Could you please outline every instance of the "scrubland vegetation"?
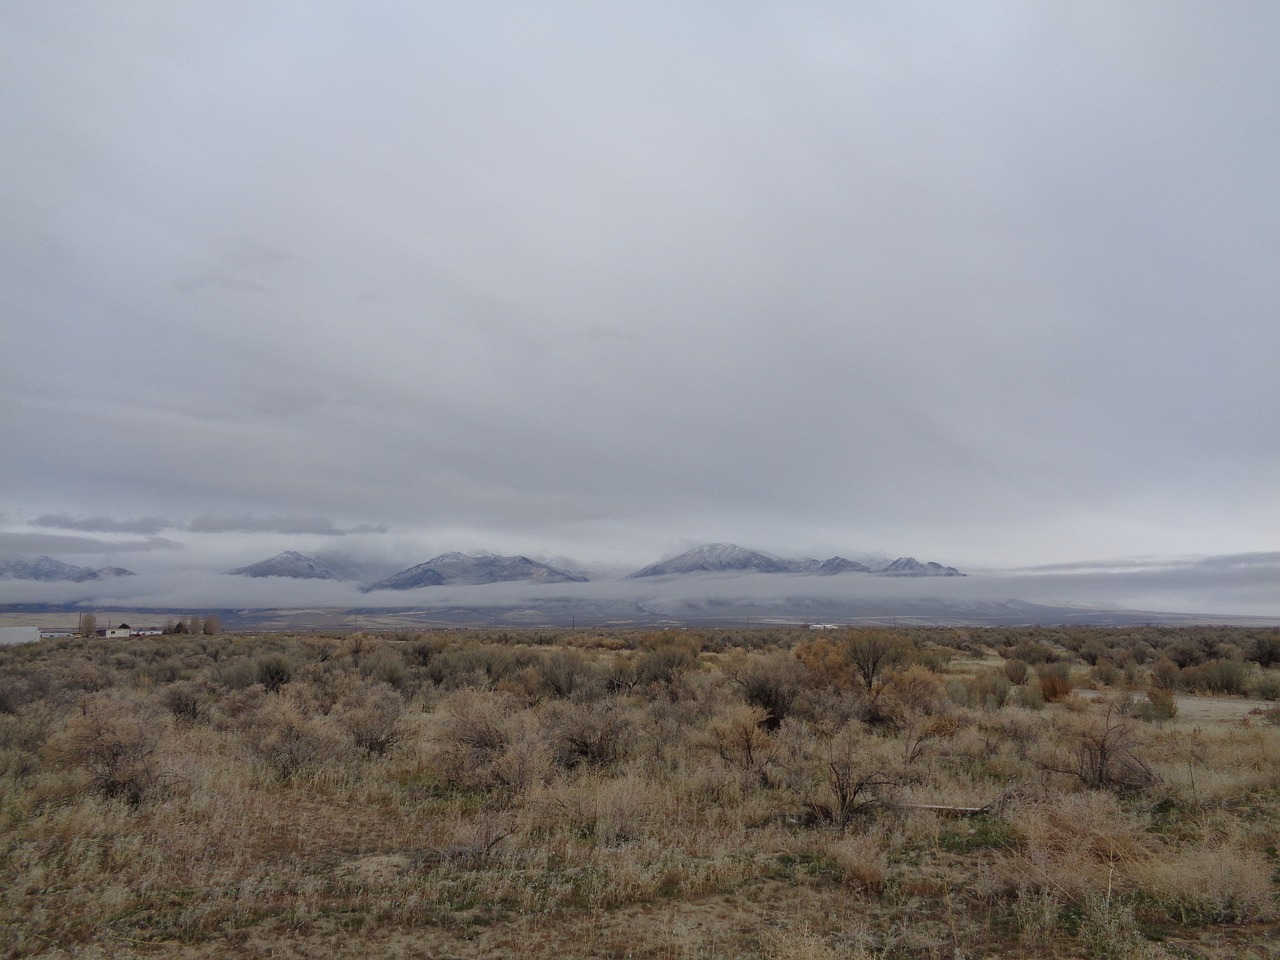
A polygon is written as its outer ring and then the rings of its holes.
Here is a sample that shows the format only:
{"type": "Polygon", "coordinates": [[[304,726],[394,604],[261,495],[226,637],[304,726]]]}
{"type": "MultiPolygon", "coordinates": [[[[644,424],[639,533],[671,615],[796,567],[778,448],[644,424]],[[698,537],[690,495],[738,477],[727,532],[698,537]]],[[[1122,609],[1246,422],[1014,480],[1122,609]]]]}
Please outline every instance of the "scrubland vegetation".
{"type": "Polygon", "coordinates": [[[1214,628],[471,633],[321,636],[195,636],[49,641],[0,651],[0,923],[4,957],[259,956],[778,958],[1135,957],[1270,957],[1278,953],[1277,852],[1280,829],[1280,631],[1214,628]]]}

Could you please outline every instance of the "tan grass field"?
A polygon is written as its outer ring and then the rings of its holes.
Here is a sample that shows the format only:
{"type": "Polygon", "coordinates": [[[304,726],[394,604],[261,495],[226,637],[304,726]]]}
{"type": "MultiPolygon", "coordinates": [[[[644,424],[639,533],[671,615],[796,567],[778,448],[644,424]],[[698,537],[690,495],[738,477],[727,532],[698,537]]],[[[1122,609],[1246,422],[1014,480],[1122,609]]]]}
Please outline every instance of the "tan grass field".
{"type": "Polygon", "coordinates": [[[170,637],[45,641],[0,652],[0,957],[770,958],[1145,957],[1260,958],[1280,955],[1277,846],[1280,841],[1280,736],[1268,650],[1276,630],[851,630],[815,639],[805,631],[533,632],[170,637]],[[1203,685],[1240,684],[1236,694],[1204,692],[1203,685]]]}

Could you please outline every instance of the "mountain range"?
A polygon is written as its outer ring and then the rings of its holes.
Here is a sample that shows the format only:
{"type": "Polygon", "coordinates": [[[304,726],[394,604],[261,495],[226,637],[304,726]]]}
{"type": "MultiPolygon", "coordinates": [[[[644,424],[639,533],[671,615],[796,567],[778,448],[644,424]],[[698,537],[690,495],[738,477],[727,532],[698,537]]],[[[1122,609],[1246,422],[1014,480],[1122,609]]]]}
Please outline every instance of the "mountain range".
{"type": "Polygon", "coordinates": [[[0,579],[13,579],[49,582],[83,582],[136,575],[131,571],[118,567],[106,567],[95,569],[68,564],[46,556],[42,556],[32,559],[23,559],[0,561],[0,579]]]}
{"type": "MultiPolygon", "coordinates": [[[[809,558],[790,559],[725,543],[704,544],[670,559],[651,564],[627,576],[631,578],[665,577],[710,572],[794,573],[803,574],[833,575],[853,572],[898,577],[963,576],[958,570],[933,562],[921,563],[910,556],[872,566],[836,556],[823,561],[809,558]]],[[[442,585],[472,585],[524,581],[543,583],[587,582],[586,573],[554,566],[524,556],[446,553],[388,576],[362,588],[362,592],[411,589],[442,585]]],[[[352,579],[334,571],[330,566],[292,550],[229,572],[234,575],[253,577],[284,577],[298,579],[352,579]]]]}
{"type": "Polygon", "coordinates": [[[274,556],[247,566],[228,571],[229,574],[256,578],[263,577],[285,577],[299,579],[319,579],[342,580],[347,578],[336,573],[316,559],[292,550],[287,550],[274,556]]]}
{"type": "MultiPolygon", "coordinates": [[[[945,577],[964,576],[957,569],[934,562],[921,563],[911,557],[870,565],[836,556],[823,561],[810,558],[786,558],[728,543],[704,544],[672,558],[656,562],[627,575],[631,579],[681,576],[709,572],[743,572],[829,575],[855,573],[895,577],[945,577]]],[[[376,581],[362,588],[362,592],[411,589],[440,585],[473,585],[524,581],[549,584],[588,581],[588,576],[579,570],[569,570],[525,557],[449,552],[376,581]]],[[[363,579],[354,567],[307,556],[291,549],[271,557],[227,572],[231,575],[253,578],[277,577],[286,579],[347,581],[363,579]]],[[[49,582],[81,582],[136,575],[120,567],[86,568],[45,557],[0,561],[0,578],[49,582]]]]}
{"type": "MultiPolygon", "coordinates": [[[[1221,622],[1252,618],[1268,626],[1280,620],[1271,607],[1238,610],[1227,618],[1189,613],[1195,605],[1180,606],[1188,582],[1176,566],[1178,595],[1150,594],[1148,581],[1111,570],[1081,574],[1016,570],[966,578],[952,567],[913,559],[785,558],[728,544],[707,544],[635,571],[600,568],[589,577],[575,560],[448,553],[389,576],[394,565],[325,552],[309,557],[292,550],[202,581],[191,569],[136,575],[119,567],[86,568],[42,557],[0,561],[0,613],[75,612],[114,602],[123,610],[146,610],[160,614],[189,611],[193,603],[216,611],[226,624],[273,629],[357,627],[375,624],[387,629],[411,629],[421,624],[660,626],[686,625],[905,623],[955,624],[1221,622]],[[354,601],[363,584],[367,602],[354,601]]],[[[1208,587],[1275,570],[1280,554],[1260,556],[1224,572],[1220,563],[1196,563],[1193,568],[1208,587]]],[[[1271,604],[1274,592],[1255,593],[1271,604]]]]}
{"type": "Polygon", "coordinates": [[[871,566],[837,556],[824,561],[808,558],[789,559],[727,543],[711,543],[696,547],[675,557],[649,565],[629,575],[636,578],[724,571],[749,571],[765,573],[812,573],[830,575],[853,572],[870,573],[887,576],[964,576],[957,569],[932,562],[922,564],[913,558],[904,557],[883,565],[871,566]]]}
{"type": "Polygon", "coordinates": [[[471,585],[519,581],[531,581],[541,583],[585,582],[587,577],[558,569],[522,556],[501,556],[489,554],[470,555],[454,552],[444,554],[399,572],[364,588],[362,592],[413,589],[419,587],[449,584],[458,585],[471,585]]]}

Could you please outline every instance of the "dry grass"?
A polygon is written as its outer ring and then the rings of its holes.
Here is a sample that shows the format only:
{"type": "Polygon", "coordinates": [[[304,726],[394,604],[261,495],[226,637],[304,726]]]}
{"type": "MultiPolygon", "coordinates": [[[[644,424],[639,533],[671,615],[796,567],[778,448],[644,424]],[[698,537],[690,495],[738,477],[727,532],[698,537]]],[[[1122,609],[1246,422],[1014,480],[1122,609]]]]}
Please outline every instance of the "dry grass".
{"type": "MultiPolygon", "coordinates": [[[[985,691],[994,654],[955,634],[894,636],[895,663],[877,676],[840,664],[841,639],[770,635],[761,653],[738,636],[591,634],[561,645],[480,636],[220,637],[48,642],[0,652],[0,681],[10,691],[0,715],[0,955],[5,957],[264,956],[758,957],[1163,956],[1178,942],[1206,957],[1249,956],[1276,913],[1275,850],[1280,840],[1280,728],[1250,721],[1144,723],[1077,695],[1051,707],[1016,707],[1018,686],[999,704],[985,691]],[[1089,783],[1060,761],[1123,719],[1123,751],[1151,776],[1089,783]]],[[[1050,648],[1011,638],[1030,657],[1050,648]]]]}

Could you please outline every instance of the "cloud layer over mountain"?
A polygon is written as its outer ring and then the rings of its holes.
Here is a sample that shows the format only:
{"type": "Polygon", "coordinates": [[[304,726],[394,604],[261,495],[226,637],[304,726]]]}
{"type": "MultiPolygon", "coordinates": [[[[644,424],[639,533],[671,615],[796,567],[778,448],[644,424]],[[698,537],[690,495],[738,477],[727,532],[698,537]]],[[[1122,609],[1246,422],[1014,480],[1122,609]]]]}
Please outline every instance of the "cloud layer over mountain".
{"type": "Polygon", "coordinates": [[[805,611],[873,605],[879,616],[910,616],[913,611],[930,610],[932,618],[945,620],[949,609],[961,617],[978,604],[1034,603],[1060,607],[1098,607],[1216,617],[1241,615],[1280,621],[1280,600],[1274,586],[1280,578],[1280,553],[1152,563],[1142,566],[988,573],[962,577],[887,577],[858,572],[825,576],[818,573],[705,572],[686,575],[557,583],[530,581],[427,585],[416,589],[363,591],[358,581],[325,579],[251,578],[170,565],[130,577],[82,583],[0,580],[0,604],[72,603],[94,598],[91,605],[184,610],[286,608],[396,608],[426,610],[536,607],[549,604],[603,605],[602,610],[635,603],[650,611],[665,611],[675,619],[692,611],[751,605],[755,614],[793,621],[811,619],[805,611]]]}
{"type": "Polygon", "coordinates": [[[628,570],[703,542],[732,539],[784,556],[918,556],[973,570],[1155,557],[1159,568],[1203,575],[1193,594],[1223,581],[1197,559],[1280,549],[1280,390],[1273,366],[1280,353],[1280,124],[1280,6],[1159,3],[778,4],[415,3],[327,1],[193,4],[13,3],[0,7],[3,350],[0,359],[0,557],[46,555],[85,566],[121,565],[198,596],[202,576],[285,550],[334,551],[388,573],[447,551],[571,557],[628,570]]]}

